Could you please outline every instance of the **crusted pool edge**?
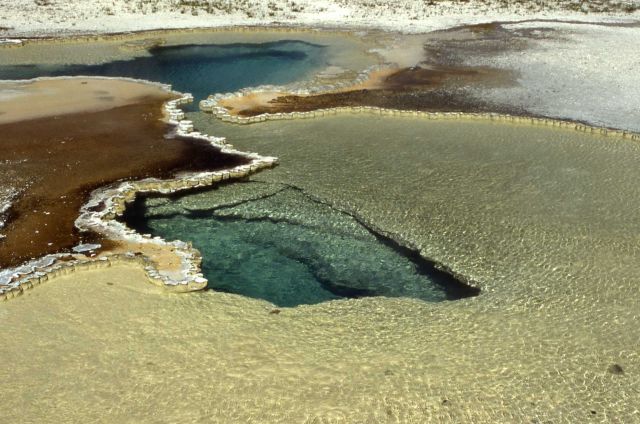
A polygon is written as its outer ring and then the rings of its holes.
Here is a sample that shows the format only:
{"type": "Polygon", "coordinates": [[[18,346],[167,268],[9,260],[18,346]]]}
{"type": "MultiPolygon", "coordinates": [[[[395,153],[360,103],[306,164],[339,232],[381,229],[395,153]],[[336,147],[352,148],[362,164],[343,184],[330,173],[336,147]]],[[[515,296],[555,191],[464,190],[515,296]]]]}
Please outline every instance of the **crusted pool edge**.
{"type": "MultiPolygon", "coordinates": [[[[261,170],[275,166],[278,162],[277,158],[236,150],[223,138],[211,136],[194,131],[192,122],[184,119],[184,113],[178,106],[193,102],[192,94],[173,91],[170,85],[128,78],[113,78],[93,77],[97,79],[111,79],[132,81],[158,86],[179,97],[164,103],[163,110],[165,121],[175,128],[175,136],[206,142],[219,149],[221,153],[245,157],[249,163],[223,170],[192,173],[182,173],[171,179],[148,178],[143,180],[122,182],[98,188],[92,192],[88,200],[81,208],[74,225],[81,231],[93,231],[110,240],[143,244],[151,244],[168,249],[181,260],[177,278],[174,271],[165,270],[149,257],[139,252],[112,253],[106,252],[95,257],[66,253],[48,255],[2,271],[5,281],[0,281],[0,300],[6,300],[19,296],[25,291],[61,275],[67,275],[78,269],[89,269],[109,267],[120,262],[141,264],[150,282],[175,292],[195,291],[204,289],[208,282],[200,272],[201,254],[189,243],[177,240],[169,242],[159,237],[139,234],[116,219],[124,213],[128,203],[134,200],[138,194],[155,192],[167,194],[199,187],[211,186],[221,181],[244,178],[261,170]]],[[[88,78],[84,77],[58,77],[65,79],[88,78]]]]}

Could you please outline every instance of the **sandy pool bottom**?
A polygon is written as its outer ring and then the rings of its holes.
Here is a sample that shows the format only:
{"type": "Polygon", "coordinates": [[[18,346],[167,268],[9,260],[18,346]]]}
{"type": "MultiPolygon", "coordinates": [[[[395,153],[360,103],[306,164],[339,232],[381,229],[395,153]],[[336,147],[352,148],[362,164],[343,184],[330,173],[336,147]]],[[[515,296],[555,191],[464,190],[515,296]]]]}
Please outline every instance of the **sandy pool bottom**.
{"type": "Polygon", "coordinates": [[[434,305],[406,299],[375,298],[327,303],[319,306],[288,309],[273,315],[269,304],[232,295],[211,292],[185,295],[168,295],[147,284],[140,269],[120,266],[102,272],[87,271],[64,277],[3,305],[0,314],[4,328],[0,352],[8,362],[0,373],[5,406],[0,413],[3,422],[429,422],[533,422],[537,419],[560,421],[632,421],[637,393],[637,351],[630,349],[638,334],[618,334],[623,320],[633,318],[620,313],[629,302],[598,306],[617,314],[616,332],[605,339],[606,325],[587,325],[591,317],[583,314],[568,321],[562,309],[531,311],[511,309],[478,312],[472,301],[434,305]],[[619,375],[606,371],[612,362],[623,362],[628,373],[619,375]]]}
{"type": "MultiPolygon", "coordinates": [[[[484,292],[477,298],[431,304],[416,300],[377,298],[335,301],[273,312],[273,304],[232,295],[208,292],[169,296],[148,285],[140,269],[122,266],[60,278],[0,306],[0,354],[7,364],[0,372],[0,386],[6,405],[0,412],[0,421],[165,422],[344,422],[638,422],[640,352],[638,319],[637,220],[637,144],[556,129],[474,122],[424,122],[413,119],[338,117],[239,128],[203,120],[197,125],[207,132],[227,136],[238,146],[280,156],[282,166],[253,178],[283,184],[295,184],[310,194],[355,213],[397,238],[420,245],[423,252],[480,281],[484,292]]],[[[181,199],[187,206],[215,201],[215,191],[181,199]]]]}

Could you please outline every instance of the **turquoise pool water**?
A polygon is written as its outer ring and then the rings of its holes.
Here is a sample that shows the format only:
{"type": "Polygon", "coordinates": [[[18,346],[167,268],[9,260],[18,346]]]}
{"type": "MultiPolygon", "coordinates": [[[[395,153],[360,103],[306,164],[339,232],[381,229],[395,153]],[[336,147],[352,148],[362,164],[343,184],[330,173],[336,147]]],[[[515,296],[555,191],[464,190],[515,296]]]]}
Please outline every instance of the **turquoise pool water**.
{"type": "Polygon", "coordinates": [[[275,41],[277,42],[194,45],[160,46],[149,50],[149,55],[126,60],[121,60],[95,65],[5,65],[0,67],[0,79],[27,79],[45,76],[70,76],[77,75],[123,77],[129,77],[171,84],[176,90],[192,93],[196,100],[202,99],[213,93],[234,91],[241,88],[265,84],[285,84],[304,78],[327,64],[327,52],[324,46],[296,40],[275,41]]]}
{"type": "Polygon", "coordinates": [[[369,229],[348,214],[312,198],[296,188],[276,184],[236,183],[218,189],[173,199],[154,198],[138,201],[137,207],[130,209],[126,217],[128,224],[142,232],[149,232],[169,240],[188,240],[203,253],[203,271],[212,289],[263,299],[281,307],[291,307],[303,304],[313,304],[335,299],[377,296],[418,298],[427,301],[441,301],[473,294],[415,254],[369,229]]]}

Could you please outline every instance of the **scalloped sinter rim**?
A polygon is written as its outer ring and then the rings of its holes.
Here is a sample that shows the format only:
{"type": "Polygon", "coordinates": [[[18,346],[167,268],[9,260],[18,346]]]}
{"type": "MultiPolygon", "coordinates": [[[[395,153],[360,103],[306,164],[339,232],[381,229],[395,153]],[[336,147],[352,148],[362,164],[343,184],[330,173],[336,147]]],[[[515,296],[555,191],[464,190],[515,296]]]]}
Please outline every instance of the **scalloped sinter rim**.
{"type": "Polygon", "coordinates": [[[169,248],[180,260],[179,278],[162,271],[159,266],[146,256],[129,252],[122,254],[110,254],[102,255],[96,259],[86,258],[62,262],[66,254],[50,255],[27,263],[15,268],[2,270],[0,274],[0,299],[8,299],[18,296],[25,290],[33,287],[58,275],[68,274],[78,268],[109,266],[114,262],[121,261],[129,262],[134,261],[142,264],[150,281],[172,291],[183,292],[200,290],[206,288],[207,282],[200,271],[201,254],[189,244],[181,241],[168,242],[158,237],[153,238],[135,232],[116,220],[124,212],[127,202],[132,201],[138,193],[147,193],[151,192],[170,193],[193,188],[210,186],[220,181],[243,178],[264,169],[275,166],[279,160],[273,157],[264,157],[256,153],[249,153],[236,150],[222,138],[210,136],[193,131],[193,123],[184,119],[184,114],[177,106],[193,102],[193,95],[173,92],[168,85],[132,79],[127,80],[157,85],[175,94],[181,94],[181,98],[164,103],[164,113],[169,123],[176,126],[176,135],[208,142],[213,146],[219,148],[221,152],[245,157],[250,163],[225,170],[218,171],[182,174],[173,179],[165,180],[151,178],[133,182],[126,182],[97,189],[92,192],[89,200],[81,209],[80,214],[76,221],[76,227],[82,231],[93,231],[112,240],[156,245],[169,248]],[[90,210],[101,203],[105,208],[98,212],[90,210]]]}

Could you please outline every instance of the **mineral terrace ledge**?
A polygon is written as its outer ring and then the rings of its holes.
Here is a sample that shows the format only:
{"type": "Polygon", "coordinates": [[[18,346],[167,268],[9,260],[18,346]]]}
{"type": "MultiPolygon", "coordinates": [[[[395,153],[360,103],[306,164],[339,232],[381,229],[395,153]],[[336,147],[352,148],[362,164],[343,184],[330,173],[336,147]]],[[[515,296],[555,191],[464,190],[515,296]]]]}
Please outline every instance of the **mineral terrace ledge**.
{"type": "Polygon", "coordinates": [[[640,141],[640,134],[630,131],[589,125],[579,122],[540,117],[532,117],[493,113],[445,112],[432,112],[383,108],[371,106],[340,107],[303,112],[275,113],[266,113],[249,117],[245,117],[231,114],[229,110],[219,103],[224,100],[252,93],[270,92],[278,89],[274,87],[260,87],[253,89],[249,89],[232,93],[216,94],[200,102],[199,106],[202,111],[210,113],[222,121],[243,125],[275,120],[307,119],[344,114],[368,114],[378,116],[415,117],[433,120],[453,119],[476,120],[485,120],[546,126],[570,129],[583,132],[640,141]]]}
{"type": "Polygon", "coordinates": [[[180,278],[172,277],[150,258],[133,252],[122,254],[112,254],[106,253],[96,258],[90,258],[83,255],[57,254],[34,260],[14,268],[0,271],[0,300],[6,300],[22,294],[25,290],[33,287],[56,276],[70,273],[79,268],[108,266],[119,261],[129,262],[134,261],[143,265],[150,282],[175,292],[184,292],[201,290],[205,288],[208,282],[200,271],[201,257],[200,253],[188,243],[180,241],[167,242],[161,238],[138,234],[116,219],[123,214],[127,203],[133,201],[138,193],[172,193],[193,188],[210,186],[220,181],[244,178],[263,169],[273,167],[278,163],[278,159],[273,157],[264,157],[256,153],[241,152],[232,148],[224,139],[194,132],[192,122],[184,119],[184,114],[177,105],[193,102],[193,96],[187,93],[178,99],[165,102],[164,112],[168,122],[176,127],[176,136],[205,141],[218,148],[223,153],[243,156],[251,162],[227,170],[195,173],[186,173],[167,180],[151,178],[132,182],[126,182],[97,189],[92,192],[90,199],[82,208],[75,224],[80,231],[92,231],[112,240],[134,243],[149,244],[167,248],[179,258],[181,263],[180,278]]]}

